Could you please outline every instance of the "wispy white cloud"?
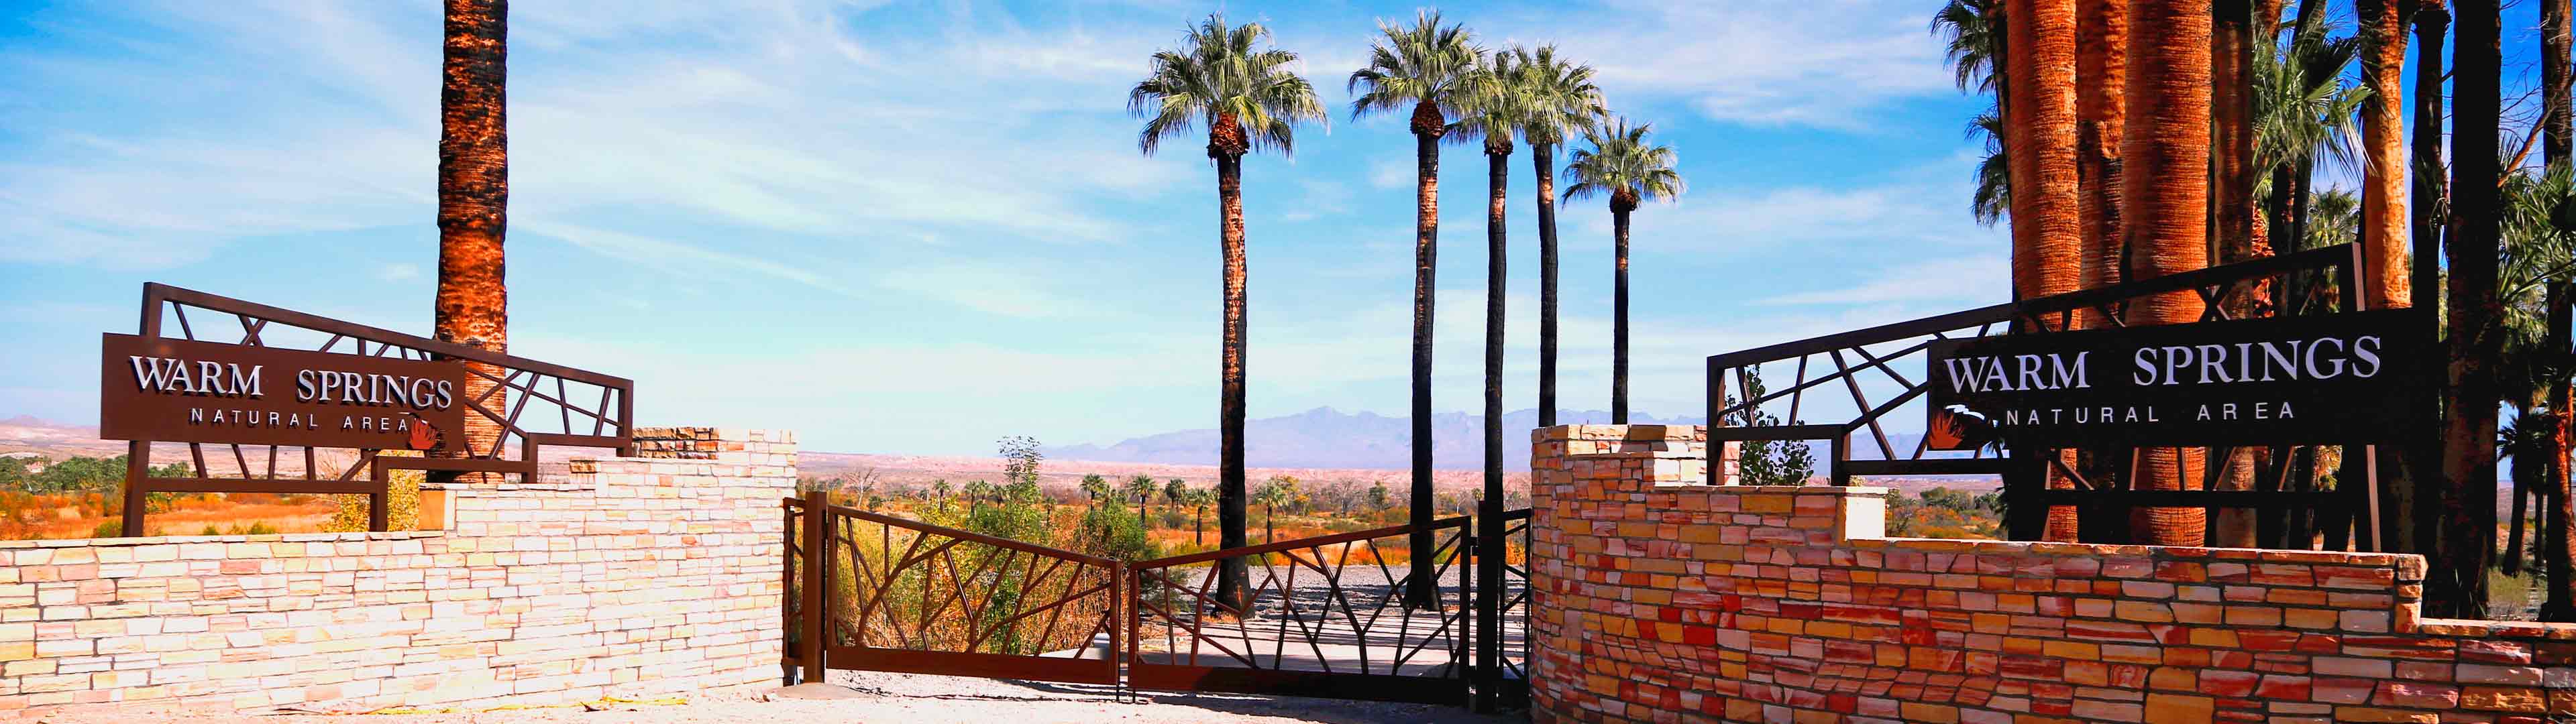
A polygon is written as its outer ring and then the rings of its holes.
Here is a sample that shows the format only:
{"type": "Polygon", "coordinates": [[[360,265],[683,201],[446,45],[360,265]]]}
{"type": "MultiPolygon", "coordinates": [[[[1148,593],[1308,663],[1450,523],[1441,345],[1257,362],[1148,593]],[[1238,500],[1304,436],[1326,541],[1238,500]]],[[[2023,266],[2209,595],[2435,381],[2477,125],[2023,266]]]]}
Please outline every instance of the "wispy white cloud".
{"type": "Polygon", "coordinates": [[[1103,308],[1055,288],[1055,280],[1031,270],[980,263],[936,262],[896,269],[880,276],[878,283],[886,288],[906,292],[940,303],[1008,317],[1033,318],[1095,317],[1104,314],[1103,308]]]}
{"type": "MultiPolygon", "coordinates": [[[[1077,105],[1114,110],[1117,75],[1150,47],[1121,34],[1045,33],[1006,23],[964,23],[934,38],[864,38],[854,34],[867,4],[782,2],[719,13],[692,3],[649,3],[612,12],[575,6],[526,8],[515,18],[511,97],[513,214],[561,219],[673,212],[736,227],[902,244],[932,234],[1002,235],[1025,243],[1097,243],[1121,239],[1130,224],[1091,205],[1094,197],[1135,198],[1164,192],[1185,170],[1139,157],[1126,141],[1126,121],[1109,111],[1060,116],[1077,105]],[[936,90],[915,81],[947,76],[936,90]]],[[[158,44],[99,29],[94,53],[43,56],[0,52],[0,62],[30,95],[78,94],[97,103],[159,103],[222,132],[166,116],[140,117],[111,135],[78,115],[43,115],[12,121],[33,146],[0,158],[2,260],[149,266],[191,262],[233,240],[268,235],[422,223],[433,200],[438,17],[434,7],[178,4],[135,11],[128,29],[156,26],[178,40],[158,44]],[[244,67],[260,67],[258,85],[238,82],[244,67]]]]}
{"type": "Polygon", "coordinates": [[[817,289],[844,295],[858,295],[857,290],[835,279],[806,267],[751,255],[718,251],[703,247],[659,238],[557,222],[521,222],[517,227],[528,233],[565,242],[612,259],[650,266],[675,274],[702,275],[712,270],[730,270],[790,281],[817,289]]]}
{"type": "Polygon", "coordinates": [[[1380,189],[1391,189],[1412,187],[1417,181],[1417,169],[1412,158],[1387,156],[1370,163],[1368,170],[1368,181],[1372,187],[1380,189]]]}
{"type": "Polygon", "coordinates": [[[1850,130],[1874,127],[1874,114],[1893,102],[1954,92],[1937,46],[1927,38],[1924,21],[1931,9],[1921,3],[1772,0],[1720,3],[1673,3],[1648,0],[1609,0],[1604,7],[1585,12],[1586,22],[1569,26],[1553,19],[1488,26],[1490,37],[1506,42],[1556,42],[1576,57],[1592,59],[1615,103],[1640,98],[1673,100],[1715,120],[1767,126],[1814,126],[1850,130]]]}

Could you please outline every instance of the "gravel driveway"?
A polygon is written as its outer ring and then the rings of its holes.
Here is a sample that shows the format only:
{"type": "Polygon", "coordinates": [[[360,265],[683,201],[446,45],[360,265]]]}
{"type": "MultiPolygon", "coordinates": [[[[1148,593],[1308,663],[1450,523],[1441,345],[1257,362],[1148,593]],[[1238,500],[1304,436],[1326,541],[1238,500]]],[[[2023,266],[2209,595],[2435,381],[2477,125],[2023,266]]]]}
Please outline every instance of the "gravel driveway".
{"type": "MultiPolygon", "coordinates": [[[[188,724],[741,724],[853,722],[1017,724],[1117,722],[1127,724],[1235,722],[1347,724],[1490,723],[1527,721],[1520,715],[1479,716],[1458,707],[1299,698],[1202,694],[1146,694],[1134,702],[1120,702],[1108,688],[923,675],[834,671],[833,688],[801,687],[788,692],[770,686],[738,687],[708,691],[665,702],[483,711],[417,714],[263,716],[228,713],[183,715],[188,724]]],[[[100,707],[17,719],[55,724],[133,724],[140,721],[177,721],[181,713],[100,707]]]]}

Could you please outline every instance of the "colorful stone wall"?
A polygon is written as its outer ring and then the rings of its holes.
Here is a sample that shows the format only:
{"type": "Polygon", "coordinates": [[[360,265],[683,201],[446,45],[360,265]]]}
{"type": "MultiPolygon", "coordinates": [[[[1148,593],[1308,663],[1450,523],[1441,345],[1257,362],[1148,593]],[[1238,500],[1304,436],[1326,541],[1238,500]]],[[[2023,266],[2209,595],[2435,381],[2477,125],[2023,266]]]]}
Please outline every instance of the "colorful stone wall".
{"type": "Polygon", "coordinates": [[[453,487],[431,497],[447,530],[368,533],[0,541],[0,716],[40,715],[47,706],[145,702],[165,714],[169,707],[325,711],[557,704],[778,679],[783,498],[795,494],[796,448],[793,433],[692,428],[640,429],[638,457],[571,461],[571,475],[506,485],[453,487]]]}
{"type": "Polygon", "coordinates": [[[1884,538],[1884,488],[1707,486],[1699,476],[1706,434],[1698,427],[1583,425],[1540,429],[1534,434],[1532,592],[1534,718],[1538,721],[2006,722],[2537,722],[2576,715],[2576,625],[2418,619],[2424,564],[2414,555],[1884,538]]]}

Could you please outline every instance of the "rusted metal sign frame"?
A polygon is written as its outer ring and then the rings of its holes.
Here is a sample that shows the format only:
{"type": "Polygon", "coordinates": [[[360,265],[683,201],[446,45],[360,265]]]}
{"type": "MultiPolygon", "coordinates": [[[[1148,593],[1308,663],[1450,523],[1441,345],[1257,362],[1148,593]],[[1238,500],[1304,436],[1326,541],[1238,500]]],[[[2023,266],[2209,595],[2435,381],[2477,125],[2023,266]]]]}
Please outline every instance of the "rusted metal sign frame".
{"type": "MultiPolygon", "coordinates": [[[[2048,448],[2007,456],[1976,451],[1969,457],[1925,457],[1926,446],[1917,444],[1909,455],[1890,443],[1880,418],[1930,391],[1931,374],[1918,381],[1901,375],[1888,362],[1923,352],[1937,340],[2067,329],[2083,314],[2121,328],[2122,312],[2133,299],[2178,292],[2198,294],[2206,302],[2202,321],[2230,319],[2224,304],[2274,278],[2286,284],[2307,273],[2332,281],[2333,297],[2322,294],[2330,285],[2310,283],[2286,300],[2285,316],[2318,309],[2362,310],[2358,278],[2365,262],[2357,244],[2343,244],[2104,287],[1984,307],[1710,356],[1706,369],[1710,445],[1733,441],[1830,442],[1829,473],[1833,485],[1848,485],[1855,476],[2000,474],[2009,504],[2007,526],[2015,539],[2034,539],[2039,512],[2051,505],[2183,506],[2291,511],[2294,530],[2277,537],[2299,539],[2297,522],[2314,513],[2349,517],[2350,527],[2325,528],[2330,547],[2348,530],[2359,550],[2379,550],[2384,513],[2377,506],[2376,446],[2399,443],[2422,429],[2414,425],[2394,425],[2382,439],[2351,441],[2363,454],[2345,458],[2360,468],[2361,484],[2334,491],[2290,490],[2287,481],[2266,481],[2254,491],[2098,489],[2076,475],[2079,489],[2047,489],[2050,470],[2073,476],[2048,448]],[[1843,387],[1860,413],[1851,419],[1809,424],[1797,415],[1806,392],[1827,384],[1843,387]],[[1769,388],[1758,400],[1746,394],[1745,368],[1796,359],[1798,376],[1789,386],[1769,388]],[[1729,417],[1785,397],[1790,405],[1790,416],[1777,425],[1727,426],[1729,417]],[[1874,402],[1864,394],[1858,377],[1868,371],[1883,374],[1903,391],[1874,402]],[[1854,460],[1854,435],[1865,431],[1881,457],[1854,460]],[[1809,363],[1820,357],[1832,366],[1811,377],[1809,363]],[[1732,370],[1740,399],[1729,401],[1728,374],[1732,370]],[[1870,344],[1907,346],[1873,353],[1870,344]]],[[[1708,484],[1719,484],[1724,465],[1708,465],[1708,484]]]]}
{"type": "MultiPolygon", "coordinates": [[[[165,310],[177,321],[182,340],[202,341],[186,314],[190,307],[232,317],[242,331],[237,345],[267,346],[261,335],[273,325],[331,335],[317,352],[329,353],[349,339],[354,355],[481,363],[501,370],[499,377],[464,364],[466,374],[496,383],[486,399],[459,398],[469,413],[494,422],[502,429],[490,450],[467,449],[465,458],[383,457],[380,449],[361,449],[350,467],[331,477],[318,470],[314,446],[303,446],[303,477],[282,477],[275,472],[279,445],[266,445],[266,475],[256,476],[241,443],[211,443],[229,446],[242,475],[228,479],[210,475],[202,443],[189,443],[194,476],[177,478],[149,477],[152,440],[129,440],[121,535],[143,536],[146,498],[152,492],[251,492],[297,494],[365,494],[370,496],[369,530],[382,531],[387,527],[386,493],[391,469],[533,475],[541,446],[614,448],[620,456],[635,454],[633,382],[628,379],[479,349],[374,327],[157,283],[145,283],[142,290],[138,337],[163,338],[165,310]],[[522,426],[520,414],[532,396],[558,406],[562,432],[533,432],[522,426]],[[600,388],[599,402],[589,407],[573,402],[565,391],[567,381],[600,388]],[[515,436],[521,446],[516,460],[500,455],[503,445],[515,436]],[[576,433],[575,413],[589,418],[590,433],[576,433]],[[538,387],[540,379],[554,378],[553,395],[538,387]]],[[[448,432],[462,441],[462,429],[448,432]]]]}

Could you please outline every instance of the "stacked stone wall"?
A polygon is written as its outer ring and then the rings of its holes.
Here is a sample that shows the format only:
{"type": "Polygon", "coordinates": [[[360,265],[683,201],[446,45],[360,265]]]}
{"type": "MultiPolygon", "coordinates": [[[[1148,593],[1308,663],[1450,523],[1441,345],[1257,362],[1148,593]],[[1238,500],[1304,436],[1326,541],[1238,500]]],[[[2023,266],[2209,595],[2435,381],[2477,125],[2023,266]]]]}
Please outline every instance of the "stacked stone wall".
{"type": "Polygon", "coordinates": [[[52,706],[126,704],[254,710],[338,711],[555,704],[778,680],[783,497],[794,495],[796,448],[793,433],[695,428],[639,429],[640,458],[575,459],[565,479],[449,487],[432,495],[446,531],[0,541],[0,710],[35,715],[52,706]]]}
{"type": "Polygon", "coordinates": [[[2056,722],[2542,722],[2576,716],[2576,625],[2419,619],[2424,563],[2414,555],[1885,538],[1883,488],[1709,486],[1702,483],[1705,432],[1695,426],[1584,426],[1545,428],[1534,433],[1532,601],[1535,718],[1540,721],[2056,722]]]}

